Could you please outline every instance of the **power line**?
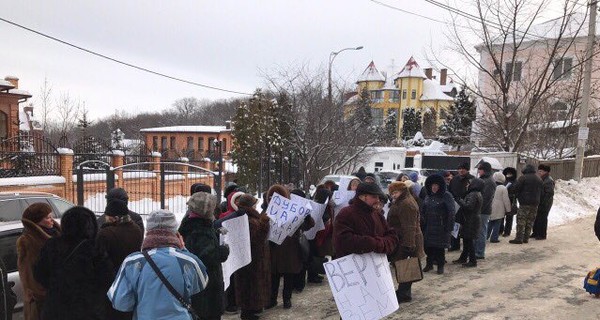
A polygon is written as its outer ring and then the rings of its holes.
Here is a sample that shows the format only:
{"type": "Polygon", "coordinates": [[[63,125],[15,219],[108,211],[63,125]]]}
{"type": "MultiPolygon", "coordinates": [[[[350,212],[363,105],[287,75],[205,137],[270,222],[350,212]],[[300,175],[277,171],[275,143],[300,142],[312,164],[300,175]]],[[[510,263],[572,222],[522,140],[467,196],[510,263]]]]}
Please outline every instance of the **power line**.
{"type": "Polygon", "coordinates": [[[0,17],[0,21],[7,23],[14,26],[28,31],[46,38],[60,43],[96,56],[122,65],[159,76],[169,79],[192,85],[208,89],[231,93],[251,96],[253,94],[232,90],[226,89],[204,84],[189,80],[172,76],[156,71],[117,59],[82,47],[49,35],[33,29],[0,17]]]}
{"type": "Polygon", "coordinates": [[[390,5],[376,0],[369,0],[372,2],[377,4],[391,9],[419,17],[432,21],[444,24],[448,24],[447,22],[419,14],[396,7],[390,5]]]}

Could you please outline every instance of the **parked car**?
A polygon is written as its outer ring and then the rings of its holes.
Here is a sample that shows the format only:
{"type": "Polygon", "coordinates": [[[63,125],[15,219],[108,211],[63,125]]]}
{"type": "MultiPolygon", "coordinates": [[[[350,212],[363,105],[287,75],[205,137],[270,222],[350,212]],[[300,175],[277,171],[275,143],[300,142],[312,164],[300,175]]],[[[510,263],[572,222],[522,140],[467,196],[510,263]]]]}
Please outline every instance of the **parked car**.
{"type": "Polygon", "coordinates": [[[15,310],[21,309],[23,304],[23,290],[20,281],[17,265],[17,252],[16,243],[23,231],[23,226],[21,222],[22,213],[29,205],[39,202],[44,202],[49,204],[53,209],[54,218],[58,220],[61,218],[63,213],[75,205],[70,202],[53,194],[38,192],[0,192],[0,256],[7,268],[8,281],[15,282],[13,289],[17,295],[17,303],[15,310]]]}
{"type": "MultiPolygon", "coordinates": [[[[350,175],[327,175],[320,180],[319,184],[323,184],[325,181],[329,180],[334,181],[339,187],[339,184],[342,178],[346,178],[351,179],[357,178],[356,176],[350,175]]],[[[381,178],[379,175],[375,174],[375,178],[377,183],[382,189],[385,193],[386,189],[383,187],[382,183],[381,178]]]]}

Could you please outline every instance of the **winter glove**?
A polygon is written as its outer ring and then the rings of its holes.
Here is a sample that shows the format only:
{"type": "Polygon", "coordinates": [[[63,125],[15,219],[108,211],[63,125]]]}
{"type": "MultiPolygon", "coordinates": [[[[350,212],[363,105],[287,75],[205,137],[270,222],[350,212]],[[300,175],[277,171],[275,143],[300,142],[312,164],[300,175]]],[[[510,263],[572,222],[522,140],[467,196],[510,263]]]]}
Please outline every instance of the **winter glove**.
{"type": "Polygon", "coordinates": [[[220,234],[225,235],[228,233],[228,229],[225,228],[225,227],[221,227],[217,229],[217,230],[220,234]]]}
{"type": "Polygon", "coordinates": [[[221,262],[225,262],[227,259],[229,255],[230,251],[229,246],[226,244],[224,244],[219,247],[220,261],[221,262]]]}

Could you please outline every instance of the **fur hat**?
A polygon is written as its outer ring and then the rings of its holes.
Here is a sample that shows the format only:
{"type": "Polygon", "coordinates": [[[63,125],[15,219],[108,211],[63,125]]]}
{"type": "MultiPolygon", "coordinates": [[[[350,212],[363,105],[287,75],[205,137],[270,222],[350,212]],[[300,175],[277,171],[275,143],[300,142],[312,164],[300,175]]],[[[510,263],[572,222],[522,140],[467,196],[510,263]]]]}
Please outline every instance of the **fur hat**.
{"type": "Polygon", "coordinates": [[[289,199],[290,197],[289,191],[284,186],[276,184],[276,185],[271,186],[267,192],[266,199],[267,201],[272,197],[274,193],[277,193],[284,197],[289,199]]]}
{"type": "Polygon", "coordinates": [[[167,210],[163,209],[159,209],[150,213],[147,219],[146,228],[147,231],[158,230],[164,230],[169,231],[173,233],[177,233],[178,223],[174,214],[167,210]]]}
{"type": "Polygon", "coordinates": [[[251,208],[256,204],[258,200],[253,196],[249,194],[242,194],[239,198],[238,202],[238,206],[242,208],[251,208]]]}
{"type": "Polygon", "coordinates": [[[204,218],[214,218],[214,210],[216,206],[217,202],[216,196],[203,192],[195,192],[190,198],[187,202],[188,209],[192,212],[204,218]]]}
{"type": "Polygon", "coordinates": [[[67,239],[78,241],[85,239],[96,239],[98,228],[96,217],[92,211],[82,206],[75,206],[65,211],[61,219],[62,236],[67,239]]]}
{"type": "Polygon", "coordinates": [[[494,181],[498,183],[503,184],[506,182],[506,178],[503,173],[499,172],[495,172],[493,175],[493,177],[494,181]]]}
{"type": "Polygon", "coordinates": [[[389,185],[388,186],[388,193],[391,195],[393,192],[398,191],[402,193],[403,193],[408,189],[407,185],[403,182],[395,181],[397,182],[393,182],[389,185]]]}
{"type": "Polygon", "coordinates": [[[30,221],[36,224],[42,220],[52,212],[52,209],[48,203],[34,203],[28,206],[23,213],[22,218],[30,221]]]}
{"type": "Polygon", "coordinates": [[[549,173],[551,170],[550,166],[542,164],[541,163],[538,167],[538,170],[541,170],[549,173]]]}
{"type": "Polygon", "coordinates": [[[232,194],[230,194],[229,203],[232,209],[236,211],[238,210],[238,205],[236,205],[236,200],[244,194],[244,192],[236,191],[232,194]]]}
{"type": "Polygon", "coordinates": [[[128,194],[125,189],[121,188],[113,188],[107,192],[106,197],[107,201],[109,201],[112,199],[117,199],[122,200],[126,202],[128,202],[129,196],[128,198],[128,194]]]}
{"type": "Polygon", "coordinates": [[[190,195],[192,195],[197,192],[203,192],[207,193],[212,194],[212,188],[209,186],[205,184],[201,183],[194,183],[190,188],[190,195]]]}
{"type": "Polygon", "coordinates": [[[407,187],[407,188],[411,189],[415,183],[413,181],[409,180],[405,180],[404,183],[407,187]]]}
{"type": "Polygon", "coordinates": [[[380,188],[377,184],[371,183],[361,182],[358,186],[356,190],[356,197],[367,194],[379,196],[377,197],[385,197],[385,196],[380,188]]]}
{"type": "Polygon", "coordinates": [[[113,216],[111,217],[120,216],[124,216],[129,214],[129,212],[126,201],[118,199],[119,198],[111,198],[113,199],[109,199],[106,205],[105,211],[104,213],[108,216],[113,216]]]}

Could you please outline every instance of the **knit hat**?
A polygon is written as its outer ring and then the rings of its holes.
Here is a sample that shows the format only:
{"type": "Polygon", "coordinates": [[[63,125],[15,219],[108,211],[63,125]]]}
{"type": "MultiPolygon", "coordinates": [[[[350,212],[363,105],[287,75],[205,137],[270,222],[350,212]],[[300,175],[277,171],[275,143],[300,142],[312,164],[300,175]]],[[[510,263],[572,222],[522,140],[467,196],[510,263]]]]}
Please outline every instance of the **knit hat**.
{"type": "Polygon", "coordinates": [[[258,199],[249,194],[242,194],[238,199],[238,207],[245,208],[251,208],[257,203],[258,199]]]}
{"type": "Polygon", "coordinates": [[[388,185],[388,192],[390,195],[396,191],[403,193],[408,189],[407,185],[403,182],[395,181],[388,185]]]}
{"type": "Polygon", "coordinates": [[[169,231],[173,233],[177,233],[178,225],[175,215],[169,211],[164,209],[160,209],[150,213],[147,219],[146,224],[146,230],[149,231],[156,230],[160,229],[169,231]]]}
{"type": "Polygon", "coordinates": [[[493,178],[495,182],[503,184],[506,182],[506,178],[503,173],[499,172],[495,172],[493,175],[493,178]]]}
{"type": "Polygon", "coordinates": [[[111,217],[119,216],[123,216],[128,215],[129,212],[126,201],[115,198],[113,198],[108,201],[106,205],[105,211],[104,213],[108,216],[113,216],[111,217]]]}
{"type": "Polygon", "coordinates": [[[188,209],[192,212],[204,218],[214,218],[214,210],[216,207],[217,201],[216,196],[203,192],[195,192],[190,198],[187,202],[188,209]]]}
{"type": "Polygon", "coordinates": [[[36,224],[42,220],[52,212],[52,209],[48,203],[34,203],[27,207],[23,213],[22,218],[30,221],[36,224]]]}
{"type": "Polygon", "coordinates": [[[467,162],[463,162],[465,163],[461,163],[458,167],[457,169],[461,169],[470,170],[470,164],[467,162]]]}
{"type": "Polygon", "coordinates": [[[379,197],[381,196],[385,197],[385,196],[380,188],[377,184],[371,183],[361,182],[358,186],[356,190],[356,197],[367,194],[374,195],[375,195],[379,197]]]}

